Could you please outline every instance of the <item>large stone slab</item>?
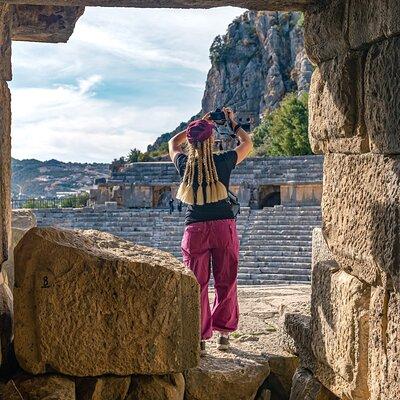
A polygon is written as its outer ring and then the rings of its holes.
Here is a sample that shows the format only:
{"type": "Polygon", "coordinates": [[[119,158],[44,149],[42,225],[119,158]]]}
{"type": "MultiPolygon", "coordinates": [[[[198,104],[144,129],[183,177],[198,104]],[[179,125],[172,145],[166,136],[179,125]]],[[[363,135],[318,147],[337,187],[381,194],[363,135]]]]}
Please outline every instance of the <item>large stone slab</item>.
{"type": "Polygon", "coordinates": [[[310,90],[309,105],[310,114],[309,119],[309,132],[310,142],[314,153],[342,152],[347,153],[360,153],[369,151],[367,134],[363,121],[363,90],[362,86],[363,66],[365,62],[364,52],[350,52],[332,60],[324,62],[313,72],[310,90]]]}
{"type": "Polygon", "coordinates": [[[314,377],[310,371],[304,368],[298,368],[295,373],[293,377],[292,389],[290,396],[290,400],[337,400],[339,399],[321,385],[321,383],[314,377]]]}
{"type": "Polygon", "coordinates": [[[161,400],[183,400],[185,392],[185,381],[183,376],[180,372],[176,374],[174,374],[159,376],[155,375],[147,376],[136,376],[132,377],[132,384],[126,400],[146,400],[150,399],[161,400]]]}
{"type": "Polygon", "coordinates": [[[11,30],[12,16],[13,6],[8,4],[0,5],[0,79],[8,81],[12,79],[11,54],[11,30]]]}
{"type": "MultiPolygon", "coordinates": [[[[125,7],[152,8],[207,8],[229,6],[241,7],[256,10],[286,11],[291,10],[304,10],[322,1],[320,0],[232,0],[198,0],[194,1],[186,0],[101,0],[12,0],[16,4],[33,4],[40,5],[44,4],[53,5],[62,5],[67,6],[71,5],[94,6],[125,7]]],[[[4,2],[4,0],[0,0],[0,4],[4,2]]]]}
{"type": "Polygon", "coordinates": [[[239,399],[242,400],[253,400],[260,386],[268,376],[270,371],[268,361],[258,362],[254,360],[242,358],[237,360],[212,357],[203,357],[199,367],[189,370],[185,375],[186,387],[185,400],[208,400],[212,399],[225,400],[239,399]]]}
{"type": "Polygon", "coordinates": [[[349,45],[346,38],[347,22],[347,16],[348,0],[330,0],[332,1],[321,2],[321,6],[315,8],[305,13],[305,46],[307,54],[310,60],[317,64],[347,53],[349,49],[349,45]]]}
{"type": "Polygon", "coordinates": [[[80,6],[72,6],[66,7],[50,5],[31,5],[24,4],[15,6],[13,14],[12,29],[12,39],[16,41],[47,42],[52,43],[67,42],[74,30],[77,20],[81,17],[84,12],[84,7],[80,6]]]}
{"type": "Polygon", "coordinates": [[[11,100],[10,92],[6,82],[0,79],[0,265],[8,258],[8,250],[11,237],[11,106],[10,108],[11,100]]]}
{"type": "Polygon", "coordinates": [[[369,391],[367,382],[368,366],[369,305],[370,291],[370,286],[364,283],[342,270],[338,270],[330,260],[325,261],[321,260],[313,265],[313,272],[311,310],[311,346],[317,361],[315,376],[323,385],[340,398],[355,400],[364,400],[369,398],[369,391]]]}
{"type": "Polygon", "coordinates": [[[398,66],[400,62],[400,37],[397,37],[372,45],[368,53],[365,71],[365,118],[366,126],[370,140],[371,151],[378,153],[391,154],[400,154],[400,138],[398,131],[400,116],[400,97],[397,89],[400,84],[400,72],[398,66]]]}
{"type": "Polygon", "coordinates": [[[359,48],[364,45],[400,33],[400,3],[396,0],[389,0],[374,2],[362,0],[351,0],[349,3],[349,15],[348,19],[349,37],[349,42],[352,48],[359,48]]]}
{"type": "Polygon", "coordinates": [[[392,157],[371,154],[361,155],[352,155],[330,154],[325,156],[324,172],[325,179],[322,206],[324,235],[335,259],[339,262],[341,268],[346,270],[360,279],[374,285],[384,285],[388,276],[395,288],[400,288],[400,273],[398,267],[398,257],[396,249],[398,245],[398,239],[400,188],[400,157],[392,157]]]}
{"type": "Polygon", "coordinates": [[[378,287],[373,289],[371,299],[370,331],[369,348],[369,383],[371,390],[371,400],[392,399],[396,399],[400,397],[400,382],[398,378],[400,374],[400,350],[399,346],[400,340],[400,294],[393,292],[389,292],[384,288],[378,287]]]}
{"type": "Polygon", "coordinates": [[[51,228],[33,228],[24,236],[15,249],[15,260],[16,272],[14,293],[15,303],[15,350],[19,363],[26,371],[36,374],[51,370],[75,376],[95,376],[105,374],[127,375],[134,374],[160,374],[182,371],[198,365],[199,349],[199,298],[198,285],[192,273],[170,254],[150,248],[136,245],[108,234],[96,231],[76,231],[51,228]]]}

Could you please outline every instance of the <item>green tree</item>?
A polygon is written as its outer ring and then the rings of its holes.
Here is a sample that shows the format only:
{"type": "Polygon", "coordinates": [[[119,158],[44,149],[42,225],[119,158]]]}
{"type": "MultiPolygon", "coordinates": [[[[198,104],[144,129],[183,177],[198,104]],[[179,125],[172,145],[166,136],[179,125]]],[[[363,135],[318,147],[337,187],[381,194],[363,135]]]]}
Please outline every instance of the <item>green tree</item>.
{"type": "Polygon", "coordinates": [[[140,157],[142,153],[139,149],[133,148],[135,149],[131,149],[130,152],[127,157],[127,162],[131,163],[136,162],[138,162],[140,157]]]}
{"type": "Polygon", "coordinates": [[[285,97],[278,108],[264,117],[260,125],[254,130],[253,138],[255,151],[255,155],[288,156],[305,155],[312,154],[308,138],[308,95],[304,94],[298,98],[296,94],[292,93],[285,97]]]}

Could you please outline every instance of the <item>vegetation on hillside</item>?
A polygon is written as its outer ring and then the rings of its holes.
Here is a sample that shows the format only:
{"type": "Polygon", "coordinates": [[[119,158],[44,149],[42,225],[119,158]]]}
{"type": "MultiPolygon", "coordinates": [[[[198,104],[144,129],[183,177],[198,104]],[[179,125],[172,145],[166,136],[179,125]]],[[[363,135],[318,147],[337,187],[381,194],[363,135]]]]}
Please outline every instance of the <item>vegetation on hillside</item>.
{"type": "Polygon", "coordinates": [[[254,155],[261,156],[286,156],[307,155],[312,153],[308,137],[308,94],[304,94],[298,98],[296,94],[292,93],[286,96],[276,110],[264,115],[260,125],[253,131],[254,155]]]}

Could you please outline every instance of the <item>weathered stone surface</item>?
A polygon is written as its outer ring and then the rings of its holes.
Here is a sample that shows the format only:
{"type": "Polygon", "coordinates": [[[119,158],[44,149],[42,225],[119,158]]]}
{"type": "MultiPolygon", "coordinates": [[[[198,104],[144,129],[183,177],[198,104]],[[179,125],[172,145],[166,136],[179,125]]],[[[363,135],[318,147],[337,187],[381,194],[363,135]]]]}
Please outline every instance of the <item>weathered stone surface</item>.
{"type": "Polygon", "coordinates": [[[400,33],[400,3],[396,0],[390,0],[375,2],[360,0],[353,0],[349,2],[349,16],[348,20],[349,34],[349,42],[352,48],[358,48],[366,44],[400,33]]]}
{"type": "Polygon", "coordinates": [[[227,6],[231,6],[240,7],[257,10],[285,11],[286,10],[303,10],[320,2],[322,0],[238,0],[198,0],[194,1],[186,0],[110,0],[13,0],[13,3],[20,4],[43,4],[95,6],[129,7],[160,8],[207,8],[227,6]]]}
{"type": "Polygon", "coordinates": [[[131,381],[131,377],[129,376],[123,377],[107,376],[96,378],[83,378],[77,379],[75,383],[76,387],[76,394],[77,400],[125,400],[128,392],[131,381]]]}
{"type": "Polygon", "coordinates": [[[0,5],[0,80],[4,80],[8,81],[12,79],[11,54],[11,30],[12,14],[13,6],[8,4],[0,5]]]}
{"type": "Polygon", "coordinates": [[[12,238],[9,249],[9,256],[7,260],[3,263],[1,267],[6,279],[6,281],[12,290],[14,284],[14,248],[29,229],[37,225],[37,221],[35,216],[31,210],[25,209],[18,210],[12,210],[12,238]]]}
{"type": "Polygon", "coordinates": [[[185,391],[185,381],[182,373],[174,374],[160,376],[155,375],[147,376],[132,376],[132,384],[127,397],[126,400],[145,400],[149,399],[160,400],[183,400],[185,391]]]}
{"type": "Polygon", "coordinates": [[[311,344],[311,337],[310,316],[299,314],[285,314],[283,324],[283,328],[281,342],[284,350],[299,357],[301,366],[313,370],[315,369],[315,358],[312,351],[311,344]]]}
{"type": "Polygon", "coordinates": [[[11,234],[11,111],[10,104],[11,100],[10,93],[7,83],[4,81],[0,80],[0,265],[8,258],[8,251],[11,234]]]}
{"type": "Polygon", "coordinates": [[[400,62],[400,36],[372,45],[368,53],[365,71],[365,118],[366,126],[370,140],[371,152],[390,154],[400,154],[400,138],[398,134],[398,129],[400,117],[400,99],[398,95],[397,89],[400,84],[400,72],[398,66],[400,62]]]}
{"type": "Polygon", "coordinates": [[[34,400],[76,400],[75,393],[75,385],[73,381],[61,376],[43,376],[39,377],[25,376],[20,376],[8,382],[4,390],[4,399],[11,400],[31,399],[34,400]]]}
{"type": "Polygon", "coordinates": [[[12,27],[12,39],[18,41],[47,42],[54,43],[63,42],[67,42],[74,30],[77,20],[81,17],[84,12],[84,7],[80,6],[69,6],[65,7],[50,5],[16,5],[14,9],[12,27]]]}
{"type": "Polygon", "coordinates": [[[170,254],[150,248],[136,245],[108,234],[95,231],[77,231],[48,228],[33,228],[24,236],[15,249],[16,276],[14,293],[15,299],[15,351],[21,366],[30,373],[41,373],[49,369],[74,376],[95,376],[104,374],[127,375],[138,373],[143,374],[159,374],[182,371],[198,365],[199,349],[199,298],[198,285],[192,273],[170,254]]]}
{"type": "Polygon", "coordinates": [[[334,395],[321,385],[321,384],[312,374],[309,370],[302,368],[298,368],[295,373],[293,377],[292,391],[290,395],[290,400],[334,400],[338,398],[334,395]]]}
{"type": "Polygon", "coordinates": [[[341,268],[345,269],[362,280],[374,285],[385,283],[387,273],[396,288],[400,288],[400,276],[396,249],[398,245],[397,227],[399,226],[400,170],[400,158],[369,154],[356,156],[352,155],[329,154],[325,156],[324,172],[325,176],[322,210],[323,216],[323,231],[329,247],[341,268]]]}
{"type": "Polygon", "coordinates": [[[309,130],[310,142],[314,153],[342,152],[347,153],[360,153],[369,151],[368,140],[362,116],[363,112],[362,95],[363,91],[362,86],[363,66],[365,61],[363,52],[351,52],[321,64],[313,73],[310,91],[309,106],[310,111],[309,130]]]}
{"type": "Polygon", "coordinates": [[[11,291],[9,287],[6,282],[0,282],[0,337],[1,353],[0,362],[2,369],[7,367],[10,361],[11,352],[11,346],[13,338],[13,296],[11,291]]]}
{"type": "Polygon", "coordinates": [[[368,366],[368,341],[369,327],[368,323],[369,311],[370,286],[341,270],[337,270],[330,262],[321,261],[313,265],[313,280],[311,306],[311,346],[317,361],[315,376],[323,385],[340,398],[356,400],[369,399],[369,394],[367,382],[368,366]]]}
{"type": "Polygon", "coordinates": [[[323,2],[321,6],[311,10],[305,13],[305,45],[307,54],[310,60],[318,64],[324,61],[329,60],[339,55],[348,53],[349,46],[345,36],[347,21],[346,21],[348,2],[347,0],[330,0],[332,1],[323,2]]]}
{"type": "Polygon", "coordinates": [[[201,358],[200,367],[189,370],[185,375],[186,387],[185,400],[207,400],[211,399],[226,400],[238,399],[243,400],[253,400],[259,387],[269,374],[270,370],[267,361],[262,363],[251,360],[242,359],[238,362],[228,359],[209,357],[201,358]]]}
{"type": "Polygon", "coordinates": [[[400,350],[399,346],[400,338],[400,294],[393,292],[389,292],[382,287],[372,288],[370,312],[370,328],[369,351],[369,384],[371,392],[371,400],[392,399],[397,399],[400,395],[400,382],[398,378],[400,374],[400,350]]]}

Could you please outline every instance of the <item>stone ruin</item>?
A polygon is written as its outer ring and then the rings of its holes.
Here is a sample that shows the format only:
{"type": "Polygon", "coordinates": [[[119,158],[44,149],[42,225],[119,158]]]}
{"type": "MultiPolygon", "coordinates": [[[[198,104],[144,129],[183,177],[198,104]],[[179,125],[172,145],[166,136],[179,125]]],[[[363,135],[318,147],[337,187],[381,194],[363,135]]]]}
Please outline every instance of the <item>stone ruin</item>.
{"type": "MultiPolygon", "coordinates": [[[[293,377],[290,400],[340,399],[347,400],[396,400],[400,398],[400,340],[399,329],[400,307],[400,279],[398,254],[400,142],[397,132],[399,117],[400,2],[393,0],[372,1],[354,0],[201,0],[193,2],[182,0],[142,1],[134,0],[14,0],[12,4],[0,2],[0,126],[1,132],[0,185],[0,258],[5,270],[11,268],[10,133],[10,94],[7,83],[11,78],[11,40],[66,41],[85,5],[157,7],[204,7],[233,5],[256,9],[284,10],[293,9],[305,11],[305,39],[308,56],[316,64],[310,93],[310,139],[315,153],[325,153],[322,204],[323,226],[314,236],[311,317],[292,314],[285,317],[283,345],[300,358],[300,365],[293,377]]],[[[198,315],[197,288],[193,277],[166,253],[139,247],[107,235],[94,232],[73,232],[48,228],[32,228],[21,240],[15,250],[15,263],[14,346],[17,359],[27,372],[8,382],[3,391],[4,399],[183,399],[267,399],[271,392],[257,389],[268,376],[270,365],[257,375],[250,367],[244,381],[228,371],[216,382],[215,374],[197,368],[198,359],[196,319],[198,315]],[[189,323],[182,323],[183,310],[189,323]],[[193,381],[202,387],[193,390],[193,381]]],[[[3,372],[15,368],[10,350],[13,307],[11,292],[4,273],[1,288],[2,309],[0,330],[3,372]]]]}

